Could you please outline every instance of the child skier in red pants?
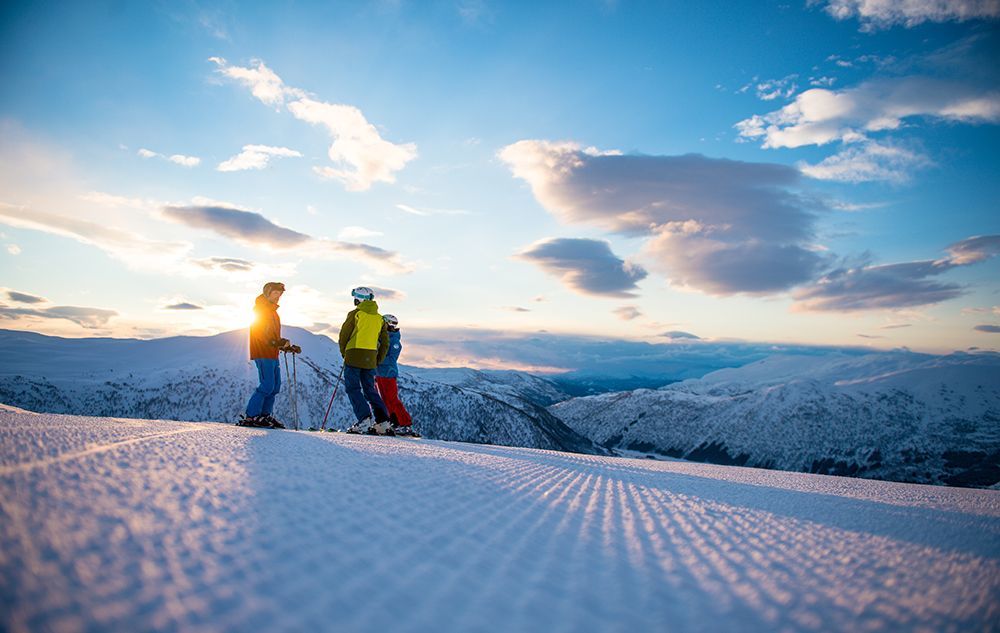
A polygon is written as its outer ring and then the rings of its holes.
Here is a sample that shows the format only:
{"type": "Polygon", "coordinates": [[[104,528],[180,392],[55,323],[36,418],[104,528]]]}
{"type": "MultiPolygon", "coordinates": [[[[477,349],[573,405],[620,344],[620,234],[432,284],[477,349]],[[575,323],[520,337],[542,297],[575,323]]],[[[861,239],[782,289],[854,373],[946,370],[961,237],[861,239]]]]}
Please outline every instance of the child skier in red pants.
{"type": "Polygon", "coordinates": [[[376,383],[380,394],[394,424],[395,435],[412,436],[420,437],[413,431],[411,417],[403,404],[399,399],[397,383],[398,371],[397,361],[401,351],[401,338],[397,319],[394,315],[386,314],[383,318],[387,326],[389,341],[389,350],[384,360],[377,366],[376,383]]]}

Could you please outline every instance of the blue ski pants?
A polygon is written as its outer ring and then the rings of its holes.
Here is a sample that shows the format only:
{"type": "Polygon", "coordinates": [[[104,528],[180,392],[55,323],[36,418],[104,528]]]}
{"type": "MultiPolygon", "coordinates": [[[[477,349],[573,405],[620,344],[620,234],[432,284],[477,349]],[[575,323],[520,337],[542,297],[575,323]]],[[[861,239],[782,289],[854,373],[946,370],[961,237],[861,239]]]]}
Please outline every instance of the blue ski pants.
{"type": "Polygon", "coordinates": [[[246,410],[246,416],[252,417],[264,414],[272,414],[275,397],[279,392],[281,384],[279,360],[275,359],[254,359],[259,374],[259,385],[250,398],[246,410]]]}
{"type": "Polygon", "coordinates": [[[388,420],[389,416],[384,403],[380,396],[375,384],[375,370],[358,368],[345,364],[344,371],[344,383],[346,391],[356,417],[359,422],[373,414],[377,422],[388,420]]]}

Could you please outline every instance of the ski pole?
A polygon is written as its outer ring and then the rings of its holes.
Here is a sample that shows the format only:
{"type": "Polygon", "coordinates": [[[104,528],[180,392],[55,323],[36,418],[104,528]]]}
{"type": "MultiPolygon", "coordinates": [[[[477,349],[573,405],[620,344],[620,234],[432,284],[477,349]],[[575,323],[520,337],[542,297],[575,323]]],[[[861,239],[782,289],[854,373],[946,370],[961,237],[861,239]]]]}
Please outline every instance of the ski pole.
{"type": "Polygon", "coordinates": [[[326,425],[329,414],[332,408],[333,403],[338,390],[341,379],[343,375],[344,370],[344,366],[342,364],[342,368],[334,387],[333,395],[332,395],[321,426],[321,431],[325,430],[326,425]]]}
{"type": "Polygon", "coordinates": [[[297,386],[296,363],[296,358],[297,354],[293,352],[292,356],[293,360],[292,365],[292,391],[293,411],[294,427],[296,431],[300,429],[297,407],[297,386]]]}
{"type": "MultiPolygon", "coordinates": [[[[290,408],[289,413],[292,413],[294,409],[294,379],[288,390],[289,398],[289,404],[290,408]]],[[[285,373],[286,379],[291,375],[289,371],[287,358],[289,353],[286,351],[282,351],[282,357],[284,362],[285,368],[285,373]]]]}

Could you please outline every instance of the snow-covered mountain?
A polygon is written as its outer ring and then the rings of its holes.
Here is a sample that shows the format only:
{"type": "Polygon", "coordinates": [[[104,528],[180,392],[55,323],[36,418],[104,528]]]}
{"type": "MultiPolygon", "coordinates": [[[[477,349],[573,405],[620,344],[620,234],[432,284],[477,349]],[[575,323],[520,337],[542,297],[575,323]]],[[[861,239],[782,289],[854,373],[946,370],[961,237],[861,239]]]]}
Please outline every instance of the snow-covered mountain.
{"type": "Polygon", "coordinates": [[[573,429],[606,447],[653,452],[692,460],[923,483],[988,486],[1000,483],[1000,355],[993,353],[957,353],[938,357],[902,351],[867,355],[775,356],[736,369],[725,369],[656,390],[641,390],[572,399],[549,408],[573,429]]]}
{"type": "Polygon", "coordinates": [[[405,367],[405,374],[418,378],[498,395],[504,394],[518,398],[525,399],[542,406],[548,406],[569,399],[570,395],[551,380],[519,371],[507,370],[479,370],[468,368],[429,368],[405,367]]]}
{"type": "MultiPolygon", "coordinates": [[[[41,412],[153,419],[234,421],[258,382],[255,367],[247,358],[247,333],[240,330],[208,337],[174,337],[151,340],[117,339],[66,339],[27,332],[0,330],[0,345],[5,351],[0,374],[0,402],[41,412]]],[[[536,402],[536,384],[531,398],[519,394],[512,382],[469,378],[460,384],[445,384],[404,371],[399,381],[401,397],[413,416],[417,428],[428,438],[594,453],[605,451],[570,429],[536,402]]],[[[334,340],[296,328],[285,328],[283,333],[304,348],[295,368],[300,427],[320,426],[343,363],[334,340]]],[[[331,410],[328,426],[345,429],[354,419],[342,386],[331,410]]],[[[276,402],[275,415],[291,426],[289,375],[283,372],[284,387],[276,402]]]]}

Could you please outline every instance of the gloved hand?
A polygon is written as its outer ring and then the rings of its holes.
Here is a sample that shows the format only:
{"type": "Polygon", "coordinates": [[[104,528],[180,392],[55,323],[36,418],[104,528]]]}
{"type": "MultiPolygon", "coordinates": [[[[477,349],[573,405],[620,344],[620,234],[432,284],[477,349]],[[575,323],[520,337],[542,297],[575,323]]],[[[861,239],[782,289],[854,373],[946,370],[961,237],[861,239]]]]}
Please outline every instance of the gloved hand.
{"type": "Polygon", "coordinates": [[[289,339],[283,338],[279,338],[275,343],[275,345],[279,351],[283,351],[290,343],[289,339]]]}
{"type": "Polygon", "coordinates": [[[302,353],[301,352],[301,347],[297,345],[290,345],[288,349],[291,353],[296,354],[302,353]]]}

